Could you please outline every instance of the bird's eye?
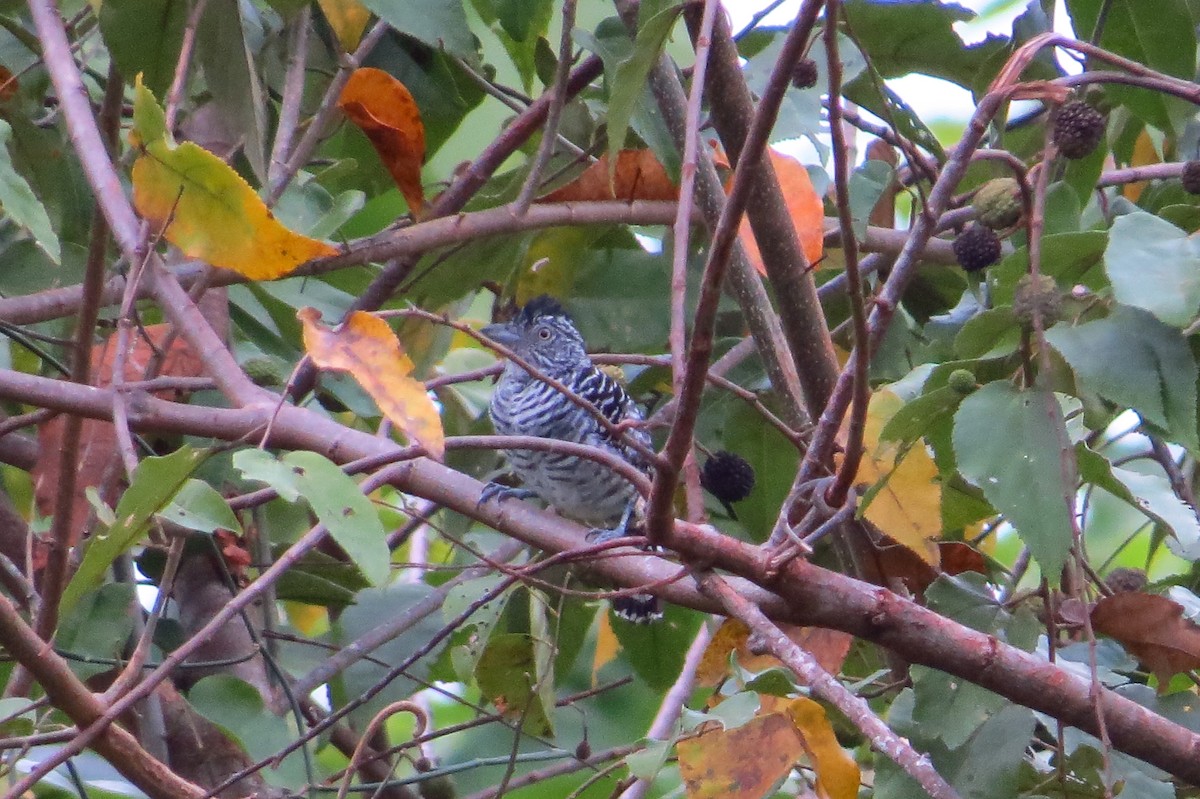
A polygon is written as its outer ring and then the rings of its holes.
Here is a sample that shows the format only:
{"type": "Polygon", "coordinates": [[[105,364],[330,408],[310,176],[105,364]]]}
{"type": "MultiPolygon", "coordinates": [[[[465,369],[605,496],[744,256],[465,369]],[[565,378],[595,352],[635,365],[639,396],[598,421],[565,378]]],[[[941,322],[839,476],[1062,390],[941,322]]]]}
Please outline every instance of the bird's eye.
{"type": "Polygon", "coordinates": [[[545,327],[540,327],[537,331],[538,337],[543,340],[548,340],[551,336],[551,332],[549,328],[545,327]]]}

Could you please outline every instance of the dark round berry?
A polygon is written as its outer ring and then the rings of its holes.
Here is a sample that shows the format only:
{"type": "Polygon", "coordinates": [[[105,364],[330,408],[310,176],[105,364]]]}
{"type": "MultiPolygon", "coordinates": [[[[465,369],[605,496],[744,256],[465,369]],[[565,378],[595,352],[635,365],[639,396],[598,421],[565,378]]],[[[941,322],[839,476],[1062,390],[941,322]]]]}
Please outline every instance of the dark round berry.
{"type": "Polygon", "coordinates": [[[1001,241],[994,231],[980,224],[973,224],[957,237],[953,243],[953,251],[960,266],[969,273],[981,270],[997,262],[1001,255],[1001,241]]]}
{"type": "Polygon", "coordinates": [[[728,503],[736,502],[744,499],[749,495],[755,484],[755,475],[753,467],[742,457],[732,452],[722,450],[713,453],[704,464],[701,474],[701,485],[719,500],[728,503]]]}
{"type": "Polygon", "coordinates": [[[591,757],[592,749],[587,739],[579,741],[575,751],[575,756],[578,760],[585,761],[591,757]]]}
{"type": "Polygon", "coordinates": [[[808,58],[801,58],[795,65],[793,69],[791,82],[793,86],[798,89],[807,89],[815,86],[818,79],[818,69],[815,60],[808,58]]]}
{"type": "Polygon", "coordinates": [[[1183,188],[1191,194],[1200,194],[1200,160],[1189,160],[1184,165],[1181,174],[1181,180],[1183,188]]]}
{"type": "Polygon", "coordinates": [[[1061,154],[1068,159],[1078,159],[1089,155],[1097,146],[1104,137],[1106,122],[1104,115],[1087,103],[1080,101],[1072,101],[1061,106],[1055,116],[1053,130],[1053,140],[1061,154]]]}

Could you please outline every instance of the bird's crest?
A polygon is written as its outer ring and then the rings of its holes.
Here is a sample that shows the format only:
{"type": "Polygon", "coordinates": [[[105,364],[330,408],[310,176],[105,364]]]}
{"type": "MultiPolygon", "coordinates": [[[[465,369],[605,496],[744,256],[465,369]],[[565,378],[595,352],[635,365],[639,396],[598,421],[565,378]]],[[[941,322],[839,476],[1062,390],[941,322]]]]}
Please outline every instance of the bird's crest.
{"type": "Polygon", "coordinates": [[[515,321],[519,324],[528,325],[542,317],[559,317],[570,320],[570,316],[558,300],[548,295],[541,295],[528,301],[520,311],[515,321]]]}

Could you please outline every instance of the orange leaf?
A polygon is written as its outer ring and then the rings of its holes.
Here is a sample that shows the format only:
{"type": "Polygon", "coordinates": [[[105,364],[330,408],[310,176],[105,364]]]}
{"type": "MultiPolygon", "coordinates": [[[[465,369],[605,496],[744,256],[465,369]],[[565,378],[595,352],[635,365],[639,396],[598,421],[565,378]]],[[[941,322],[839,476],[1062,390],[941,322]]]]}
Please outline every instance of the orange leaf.
{"type": "Polygon", "coordinates": [[[811,758],[816,777],[816,787],[818,795],[826,799],[856,799],[861,779],[860,770],[855,762],[840,745],[822,706],[811,699],[801,697],[790,702],[788,714],[803,738],[804,746],[811,758]]]}
{"type": "Polygon", "coordinates": [[[420,171],[425,158],[425,133],[419,109],[408,89],[398,80],[386,72],[373,68],[359,68],[351,75],[339,98],[338,105],[369,139],[407,201],[411,211],[419,217],[425,205],[420,171]]]}
{"type": "Polygon", "coordinates": [[[537,201],[543,203],[556,203],[605,200],[642,200],[675,201],[678,196],[678,187],[672,183],[665,169],[650,149],[624,150],[618,154],[613,180],[609,180],[608,155],[604,156],[588,167],[573,181],[537,201]]]}
{"type": "Polygon", "coordinates": [[[1165,597],[1137,592],[1123,592],[1099,600],[1091,611],[1091,621],[1095,631],[1110,636],[1118,641],[1157,677],[1159,692],[1165,690],[1172,675],[1200,667],[1200,627],[1183,617],[1183,606],[1165,597]]]}
{"type": "Polygon", "coordinates": [[[422,383],[409,376],[414,367],[387,323],[366,312],[353,312],[347,322],[335,331],[320,324],[320,313],[314,308],[302,308],[297,314],[303,326],[304,343],[308,354],[319,367],[350,372],[373,399],[387,418],[405,432],[409,439],[423,446],[430,457],[440,460],[444,457],[444,434],[439,413],[422,383]]]}
{"type": "Polygon", "coordinates": [[[0,66],[0,102],[7,102],[17,95],[19,88],[19,84],[17,79],[7,67],[0,66]]]}
{"type": "Polygon", "coordinates": [[[680,770],[689,799],[760,799],[785,777],[804,753],[803,743],[797,728],[789,716],[782,713],[771,713],[757,717],[740,727],[730,730],[713,730],[676,744],[680,770]]]}
{"type": "MultiPolygon", "coordinates": [[[[805,167],[796,160],[768,147],[768,153],[780,184],[788,210],[806,258],[811,266],[820,261],[824,253],[824,208],[822,198],[817,195],[805,167]]],[[[743,217],[739,231],[739,237],[751,262],[761,274],[766,275],[764,262],[747,218],[743,217]]]]}

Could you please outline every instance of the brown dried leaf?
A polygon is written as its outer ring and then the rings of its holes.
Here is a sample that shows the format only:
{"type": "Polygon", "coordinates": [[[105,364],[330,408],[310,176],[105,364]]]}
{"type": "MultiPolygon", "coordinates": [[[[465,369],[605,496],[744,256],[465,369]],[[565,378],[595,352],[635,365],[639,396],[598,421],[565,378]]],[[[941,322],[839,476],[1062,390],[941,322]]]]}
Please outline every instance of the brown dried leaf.
{"type": "MultiPolygon", "coordinates": [[[[87,488],[99,487],[118,459],[116,434],[112,422],[88,419],[82,422],[76,468],[76,494],[73,500],[69,525],[72,546],[76,543],[91,507],[84,493],[87,488]]],[[[39,512],[47,516],[54,513],[59,494],[58,476],[66,426],[66,416],[58,416],[39,426],[39,459],[32,471],[36,502],[39,512]]],[[[167,323],[145,327],[144,333],[133,336],[126,356],[124,374],[125,382],[145,379],[147,367],[167,342],[171,329],[167,323]]],[[[203,375],[203,366],[182,337],[176,336],[170,342],[158,373],[162,376],[198,377],[203,375]]],[[[91,358],[92,385],[99,386],[111,385],[116,347],[116,333],[102,344],[93,347],[91,358]]],[[[166,390],[154,392],[158,398],[175,399],[175,391],[166,390]]]]}
{"type": "Polygon", "coordinates": [[[424,196],[420,172],[425,158],[425,133],[420,112],[409,90],[398,80],[386,72],[373,68],[359,68],[352,74],[339,98],[339,106],[346,114],[368,137],[405,198],[414,215],[420,216],[424,207],[424,196]]]}
{"type": "Polygon", "coordinates": [[[1125,592],[1101,599],[1091,610],[1091,621],[1095,631],[1114,638],[1139,660],[1143,666],[1158,678],[1160,692],[1164,690],[1174,674],[1200,667],[1200,626],[1183,617],[1183,606],[1164,597],[1138,592],[1125,592]]]}
{"type": "Polygon", "coordinates": [[[573,181],[544,197],[539,199],[538,203],[556,203],[607,200],[642,200],[673,201],[678,198],[678,187],[672,183],[665,169],[650,149],[620,151],[618,156],[613,178],[610,183],[609,176],[608,157],[604,156],[588,167],[573,181]]]}

